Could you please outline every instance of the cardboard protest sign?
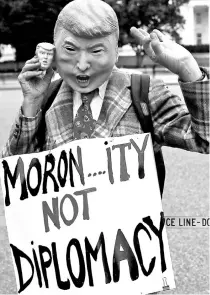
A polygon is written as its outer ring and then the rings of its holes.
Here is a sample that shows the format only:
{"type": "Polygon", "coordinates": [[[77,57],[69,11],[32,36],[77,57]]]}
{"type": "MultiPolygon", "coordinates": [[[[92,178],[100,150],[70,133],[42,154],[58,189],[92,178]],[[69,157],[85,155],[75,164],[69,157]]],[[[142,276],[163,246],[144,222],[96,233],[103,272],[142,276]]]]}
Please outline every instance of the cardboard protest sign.
{"type": "Polygon", "coordinates": [[[0,174],[5,205],[5,212],[9,237],[17,283],[18,292],[24,294],[62,294],[66,291],[72,294],[123,294],[129,292],[133,295],[138,294],[143,294],[175,288],[173,273],[166,233],[151,139],[150,134],[144,134],[113,138],[102,138],[74,141],[51,151],[10,157],[1,160],[0,174]]]}

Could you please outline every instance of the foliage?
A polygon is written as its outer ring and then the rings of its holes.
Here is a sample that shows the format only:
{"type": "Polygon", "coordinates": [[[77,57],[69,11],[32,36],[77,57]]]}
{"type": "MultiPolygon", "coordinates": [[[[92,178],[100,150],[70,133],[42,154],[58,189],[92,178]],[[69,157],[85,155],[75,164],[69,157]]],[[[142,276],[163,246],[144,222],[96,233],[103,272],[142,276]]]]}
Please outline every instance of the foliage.
{"type": "MultiPolygon", "coordinates": [[[[17,61],[30,59],[34,54],[36,44],[40,42],[52,42],[54,25],[58,14],[62,8],[70,1],[68,0],[0,0],[0,43],[11,44],[16,48],[17,61]]],[[[178,39],[178,29],[183,25],[184,21],[180,14],[179,7],[190,0],[104,0],[112,6],[116,12],[119,20],[120,30],[120,37],[119,46],[123,45],[127,43],[135,44],[129,33],[131,26],[142,27],[150,31],[156,28],[163,30],[171,34],[174,38],[178,39]]]]}
{"type": "Polygon", "coordinates": [[[54,25],[58,14],[64,5],[70,1],[66,0],[0,0],[0,37],[1,43],[8,44],[12,44],[16,48],[17,60],[25,60],[31,58],[34,54],[37,43],[42,42],[52,42],[53,32],[54,25]]]}
{"type": "Polygon", "coordinates": [[[131,27],[134,26],[138,28],[142,28],[150,32],[155,28],[168,33],[177,41],[181,41],[178,32],[180,28],[182,28],[185,22],[183,18],[180,13],[180,6],[190,1],[188,0],[117,0],[104,0],[108,3],[113,7],[117,15],[119,20],[120,30],[120,45],[131,43],[134,47],[135,45],[134,41],[129,33],[131,27]]]}

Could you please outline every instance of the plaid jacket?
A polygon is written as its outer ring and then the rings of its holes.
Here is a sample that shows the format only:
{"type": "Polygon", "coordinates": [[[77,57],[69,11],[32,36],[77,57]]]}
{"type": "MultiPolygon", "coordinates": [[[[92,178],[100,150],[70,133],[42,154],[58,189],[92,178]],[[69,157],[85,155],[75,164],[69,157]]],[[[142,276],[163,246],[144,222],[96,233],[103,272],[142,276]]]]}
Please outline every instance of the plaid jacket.
{"type": "MultiPolygon", "coordinates": [[[[180,83],[181,88],[185,99],[185,102],[177,96],[172,94],[162,80],[154,79],[150,81],[149,99],[150,103],[150,109],[154,127],[154,150],[157,151],[162,145],[203,153],[209,153],[209,81],[188,83],[180,83]]],[[[73,140],[73,90],[63,82],[51,106],[44,116],[41,109],[35,118],[26,118],[19,112],[11,130],[8,140],[2,152],[2,157],[18,154],[37,152],[45,150],[49,150],[73,140]]],[[[123,72],[115,68],[108,83],[102,107],[92,138],[99,137],[114,137],[143,132],[132,105],[130,93],[131,79],[130,75],[123,72]]],[[[209,79],[209,73],[205,70],[208,77],[209,79]]]]}

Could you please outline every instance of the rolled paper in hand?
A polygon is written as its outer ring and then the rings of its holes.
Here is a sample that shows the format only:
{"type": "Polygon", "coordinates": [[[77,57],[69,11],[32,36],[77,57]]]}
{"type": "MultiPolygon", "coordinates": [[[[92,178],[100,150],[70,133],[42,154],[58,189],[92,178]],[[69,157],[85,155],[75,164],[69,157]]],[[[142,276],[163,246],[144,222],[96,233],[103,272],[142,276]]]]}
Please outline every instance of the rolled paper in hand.
{"type": "Polygon", "coordinates": [[[45,42],[41,42],[43,43],[39,43],[36,47],[36,51],[35,53],[38,58],[41,65],[41,70],[46,71],[51,65],[53,61],[54,56],[55,46],[53,44],[45,42]]]}

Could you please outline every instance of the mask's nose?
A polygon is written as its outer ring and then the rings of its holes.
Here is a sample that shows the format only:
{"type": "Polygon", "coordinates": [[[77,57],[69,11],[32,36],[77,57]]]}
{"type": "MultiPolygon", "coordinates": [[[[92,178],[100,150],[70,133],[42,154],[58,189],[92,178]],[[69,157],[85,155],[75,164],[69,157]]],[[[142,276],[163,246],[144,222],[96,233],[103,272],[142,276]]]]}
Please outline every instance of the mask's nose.
{"type": "Polygon", "coordinates": [[[87,53],[83,52],[82,52],[79,57],[77,64],[77,68],[82,72],[85,72],[88,68],[89,70],[90,64],[88,60],[88,56],[87,53]]]}

